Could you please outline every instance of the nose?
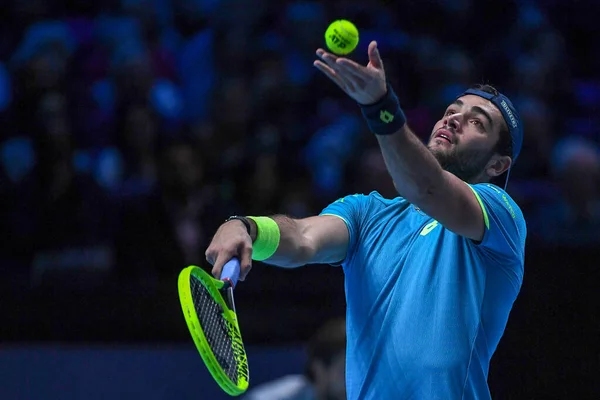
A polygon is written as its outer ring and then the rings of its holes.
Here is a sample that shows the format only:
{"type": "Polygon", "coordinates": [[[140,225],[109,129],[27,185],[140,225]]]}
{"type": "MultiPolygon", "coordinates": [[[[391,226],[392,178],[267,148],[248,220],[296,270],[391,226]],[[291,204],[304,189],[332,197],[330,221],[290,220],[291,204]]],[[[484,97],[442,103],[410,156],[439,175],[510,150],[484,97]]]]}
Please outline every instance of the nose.
{"type": "Polygon", "coordinates": [[[455,131],[459,131],[460,129],[460,122],[461,114],[457,113],[451,115],[446,118],[445,125],[451,128],[455,131]]]}

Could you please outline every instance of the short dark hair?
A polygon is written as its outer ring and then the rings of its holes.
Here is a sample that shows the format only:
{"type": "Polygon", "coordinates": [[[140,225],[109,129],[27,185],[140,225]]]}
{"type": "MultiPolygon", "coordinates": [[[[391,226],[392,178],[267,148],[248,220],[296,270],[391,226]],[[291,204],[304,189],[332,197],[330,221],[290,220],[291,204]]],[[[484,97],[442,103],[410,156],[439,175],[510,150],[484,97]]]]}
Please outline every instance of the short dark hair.
{"type": "MultiPolygon", "coordinates": [[[[495,151],[502,156],[508,156],[513,157],[513,153],[512,138],[505,121],[503,126],[500,131],[499,139],[496,145],[495,151]]],[[[497,96],[499,95],[499,91],[493,86],[488,84],[478,84],[470,88],[475,89],[497,96]]]]}
{"type": "Polygon", "coordinates": [[[315,333],[309,341],[307,349],[307,353],[309,366],[307,366],[307,374],[311,382],[314,378],[310,366],[313,362],[318,361],[322,362],[326,366],[330,366],[338,355],[343,354],[346,349],[346,327],[345,318],[342,317],[329,320],[315,333]]]}

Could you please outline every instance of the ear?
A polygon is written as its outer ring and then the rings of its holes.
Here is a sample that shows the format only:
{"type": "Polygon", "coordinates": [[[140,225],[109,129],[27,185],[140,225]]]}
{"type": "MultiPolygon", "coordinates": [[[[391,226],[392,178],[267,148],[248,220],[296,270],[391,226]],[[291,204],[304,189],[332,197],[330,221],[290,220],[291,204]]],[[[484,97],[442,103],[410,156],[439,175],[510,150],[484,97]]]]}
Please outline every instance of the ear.
{"type": "Polygon", "coordinates": [[[512,163],[511,157],[507,156],[493,155],[490,160],[486,166],[486,173],[490,178],[494,178],[501,175],[509,169],[512,163]]]}

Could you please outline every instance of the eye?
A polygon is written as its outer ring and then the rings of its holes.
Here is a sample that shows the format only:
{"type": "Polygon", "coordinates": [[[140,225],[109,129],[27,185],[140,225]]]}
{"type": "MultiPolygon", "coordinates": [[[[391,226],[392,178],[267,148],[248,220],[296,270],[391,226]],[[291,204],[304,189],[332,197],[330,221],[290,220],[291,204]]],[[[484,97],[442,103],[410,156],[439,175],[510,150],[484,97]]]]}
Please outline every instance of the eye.
{"type": "Polygon", "coordinates": [[[454,110],[449,109],[449,111],[448,109],[444,115],[445,116],[449,116],[454,114],[455,113],[454,110]]]}
{"type": "Polygon", "coordinates": [[[478,131],[483,132],[485,131],[485,127],[481,121],[477,119],[473,119],[469,121],[469,122],[475,126],[478,131]]]}

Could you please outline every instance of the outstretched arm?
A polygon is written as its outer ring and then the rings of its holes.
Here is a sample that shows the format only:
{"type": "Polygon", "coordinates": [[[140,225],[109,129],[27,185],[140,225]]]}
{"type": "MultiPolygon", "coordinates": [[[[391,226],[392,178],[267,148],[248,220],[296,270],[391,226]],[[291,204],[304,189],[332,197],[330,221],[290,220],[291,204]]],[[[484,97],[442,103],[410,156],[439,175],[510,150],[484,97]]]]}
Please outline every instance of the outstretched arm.
{"type": "MultiPolygon", "coordinates": [[[[291,268],[313,263],[331,263],[340,262],[345,258],[349,242],[349,235],[348,230],[343,220],[335,216],[326,215],[309,217],[304,219],[294,219],[281,215],[270,217],[276,222],[280,235],[279,244],[275,252],[263,262],[277,266],[291,268]]],[[[223,265],[233,257],[239,257],[241,264],[240,280],[244,279],[251,268],[252,260],[252,246],[257,237],[259,229],[253,219],[246,219],[250,224],[251,230],[249,235],[243,222],[238,220],[234,220],[224,223],[217,231],[206,251],[206,258],[213,266],[212,272],[214,276],[220,276],[223,265]]]]}
{"type": "Polygon", "coordinates": [[[391,135],[377,136],[387,168],[394,181],[398,191],[411,203],[417,206],[424,212],[450,230],[462,236],[478,241],[483,238],[485,228],[484,217],[482,206],[470,186],[454,175],[442,169],[440,165],[432,154],[420,140],[405,124],[400,131],[391,135]]]}
{"type": "MultiPolygon", "coordinates": [[[[280,243],[275,253],[264,262],[282,267],[296,267],[313,263],[334,263],[342,261],[345,257],[349,240],[348,230],[345,224],[340,218],[328,215],[311,217],[303,219],[293,219],[282,215],[272,216],[280,230],[280,243]]],[[[250,219],[252,230],[251,237],[255,240],[257,227],[254,221],[250,219]]]]}
{"type": "MultiPolygon", "coordinates": [[[[419,207],[426,213],[457,234],[476,240],[481,240],[484,233],[484,215],[480,204],[475,194],[467,184],[452,174],[443,170],[435,158],[421,141],[411,131],[405,123],[396,129],[377,136],[388,170],[399,193],[411,203],[419,207]]],[[[388,92],[385,73],[376,42],[371,42],[368,49],[369,61],[368,66],[362,66],[347,58],[337,57],[320,49],[316,51],[321,60],[315,60],[314,65],[360,105],[376,105],[383,100],[388,92]]],[[[381,117],[378,110],[373,121],[381,126],[393,120],[382,108],[381,117]]]]}

